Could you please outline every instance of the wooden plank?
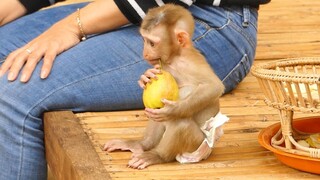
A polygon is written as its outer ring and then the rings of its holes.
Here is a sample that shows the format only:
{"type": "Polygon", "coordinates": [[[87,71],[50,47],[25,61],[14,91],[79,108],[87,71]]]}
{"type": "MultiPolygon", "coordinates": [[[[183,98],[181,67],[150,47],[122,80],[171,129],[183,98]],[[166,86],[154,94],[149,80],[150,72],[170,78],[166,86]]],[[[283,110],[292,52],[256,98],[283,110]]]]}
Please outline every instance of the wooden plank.
{"type": "Polygon", "coordinates": [[[85,180],[106,179],[110,179],[110,177],[96,153],[90,141],[84,132],[76,116],[72,112],[64,111],[62,112],[53,112],[45,113],[44,118],[45,145],[46,149],[46,158],[51,171],[52,171],[54,177],[58,179],[81,179],[85,180]]]}
{"type": "MultiPolygon", "coordinates": [[[[141,138],[147,121],[142,110],[114,112],[89,112],[76,114],[79,118],[84,129],[93,143],[100,158],[113,179],[126,179],[128,176],[131,179],[212,179],[216,178],[237,179],[251,179],[255,178],[264,179],[274,178],[279,179],[285,178],[290,179],[302,179],[306,178],[311,179],[317,179],[318,176],[293,169],[279,162],[273,154],[259,145],[257,137],[260,130],[265,128],[272,124],[279,122],[279,118],[278,111],[266,105],[263,101],[263,95],[255,77],[249,74],[237,89],[221,98],[221,111],[230,117],[230,121],[224,125],[224,129],[225,133],[215,146],[213,153],[207,160],[193,164],[180,164],[176,162],[151,166],[144,170],[139,171],[126,167],[131,156],[131,152],[117,152],[107,153],[101,150],[101,146],[108,140],[114,138],[136,139],[141,138]],[[245,92],[249,87],[251,92],[245,92]]],[[[301,114],[297,113],[297,115],[307,116],[305,114],[301,114]]]]}
{"type": "MultiPolygon", "coordinates": [[[[277,110],[267,106],[264,102],[264,95],[255,77],[249,75],[235,90],[221,98],[221,111],[231,118],[224,126],[225,133],[215,145],[212,155],[206,160],[192,164],[180,164],[175,162],[151,166],[143,170],[135,170],[127,167],[127,163],[131,157],[131,152],[118,152],[106,153],[101,148],[106,141],[113,138],[138,139],[142,136],[147,120],[142,110],[114,112],[88,112],[76,114],[85,133],[91,144],[94,151],[109,174],[106,178],[119,179],[319,179],[318,175],[302,172],[289,167],[279,162],[273,154],[259,145],[257,137],[260,130],[280,121],[277,110]]],[[[255,64],[268,62],[265,60],[272,60],[292,57],[319,56],[320,42],[320,1],[310,0],[272,0],[270,4],[260,7],[258,26],[258,44],[255,64]]],[[[59,137],[61,134],[55,133],[57,139],[51,138],[58,142],[51,142],[52,145],[47,148],[51,154],[47,161],[54,162],[55,167],[70,169],[72,156],[67,162],[63,157],[68,157],[72,154],[62,153],[59,137]],[[57,164],[56,160],[61,162],[57,164]]],[[[315,114],[295,113],[294,118],[310,116],[315,114]]],[[[56,121],[55,124],[62,124],[69,121],[56,121]]],[[[88,160],[82,164],[90,164],[92,160],[88,160]]],[[[83,149],[77,145],[77,150],[83,149]]]]}
{"type": "Polygon", "coordinates": [[[256,60],[277,59],[296,57],[315,56],[319,56],[318,50],[320,49],[320,1],[308,0],[273,0],[268,4],[260,7],[259,11],[258,32],[258,44],[256,54],[256,60]]]}

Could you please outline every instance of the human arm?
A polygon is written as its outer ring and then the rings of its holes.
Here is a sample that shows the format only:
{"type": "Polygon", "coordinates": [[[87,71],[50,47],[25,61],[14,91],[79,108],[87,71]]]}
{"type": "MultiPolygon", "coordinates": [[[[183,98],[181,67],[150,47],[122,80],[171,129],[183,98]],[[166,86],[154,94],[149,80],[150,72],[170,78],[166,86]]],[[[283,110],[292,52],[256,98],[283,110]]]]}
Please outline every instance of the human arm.
{"type": "Polygon", "coordinates": [[[27,12],[26,8],[17,0],[1,0],[0,3],[0,26],[1,26],[18,18],[26,14],[27,12]]]}
{"type": "MultiPolygon", "coordinates": [[[[135,24],[139,24],[144,17],[148,9],[159,6],[163,5],[163,1],[155,0],[141,0],[137,1],[121,0],[114,0],[122,12],[130,21],[131,22],[135,24]]],[[[203,4],[213,6],[221,6],[242,5],[246,5],[250,6],[257,7],[262,4],[266,4],[272,0],[199,0],[195,1],[191,0],[167,0],[164,2],[168,3],[177,4],[185,7],[189,7],[190,6],[194,3],[199,4],[203,4]]]]}
{"type": "MultiPolygon", "coordinates": [[[[55,57],[62,52],[67,50],[80,42],[81,34],[80,30],[76,21],[77,11],[64,19],[58,22],[42,34],[22,47],[11,53],[0,68],[0,77],[9,71],[8,80],[12,81],[16,79],[19,73],[23,74],[20,79],[23,83],[28,81],[37,63],[43,58],[43,65],[41,71],[41,78],[46,78],[50,73],[55,57]]],[[[150,8],[158,5],[156,0],[148,0],[134,1],[140,3],[136,6],[131,7],[129,1],[121,0],[96,0],[81,10],[81,22],[85,35],[104,32],[117,28],[130,22],[135,23],[139,23],[143,17],[143,14],[150,8]],[[138,9],[143,9],[142,16],[137,16],[133,13],[138,9]],[[129,6],[121,5],[122,2],[129,6]]],[[[171,2],[183,3],[182,1],[178,1],[172,0],[171,2]]],[[[187,6],[189,5],[185,4],[183,5],[187,6]]]]}
{"type": "Polygon", "coordinates": [[[18,0],[25,8],[27,10],[27,14],[33,13],[33,12],[37,11],[42,8],[45,7],[49,6],[55,3],[61,1],[65,1],[63,0],[18,0]]]}
{"type": "Polygon", "coordinates": [[[0,3],[0,26],[2,26],[20,17],[25,15],[36,11],[44,7],[51,5],[51,3],[54,3],[60,1],[64,1],[62,0],[52,0],[51,2],[48,0],[1,0],[0,3]]]}
{"type": "MultiPolygon", "coordinates": [[[[9,71],[8,80],[12,81],[16,79],[19,73],[21,73],[21,77],[20,81],[24,82],[28,81],[37,63],[43,58],[43,64],[40,75],[43,79],[47,77],[51,70],[55,57],[62,52],[65,51],[79,43],[82,35],[77,22],[78,12],[75,12],[58,22],[42,34],[28,43],[24,46],[11,53],[0,68],[0,76],[9,71]],[[26,49],[30,49],[31,53],[27,53],[26,49]]],[[[83,29],[86,34],[92,34],[99,33],[111,30],[126,24],[129,22],[123,15],[112,0],[98,0],[89,4],[85,7],[81,9],[80,14],[81,22],[83,29]]]]}

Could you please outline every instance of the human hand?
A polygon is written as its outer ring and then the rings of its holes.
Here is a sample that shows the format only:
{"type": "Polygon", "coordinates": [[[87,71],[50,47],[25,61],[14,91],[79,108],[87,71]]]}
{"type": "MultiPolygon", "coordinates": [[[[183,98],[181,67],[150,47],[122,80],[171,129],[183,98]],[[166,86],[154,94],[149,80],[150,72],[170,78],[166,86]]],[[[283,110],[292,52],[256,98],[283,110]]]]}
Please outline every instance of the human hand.
{"type": "Polygon", "coordinates": [[[139,86],[144,89],[146,88],[146,84],[151,82],[151,79],[157,79],[156,73],[157,74],[161,73],[160,66],[159,64],[156,64],[153,68],[146,70],[145,73],[140,76],[140,80],[138,82],[139,86]]]}
{"type": "Polygon", "coordinates": [[[1,0],[0,3],[0,26],[1,26],[18,18],[26,14],[27,11],[23,5],[17,0],[1,0]]]}
{"type": "Polygon", "coordinates": [[[40,77],[43,79],[47,78],[51,71],[55,57],[62,52],[74,46],[80,42],[79,35],[80,33],[75,20],[75,17],[63,20],[57,23],[50,28],[42,34],[28,43],[24,46],[16,50],[9,54],[5,61],[0,68],[0,77],[4,75],[8,71],[8,81],[14,81],[18,76],[20,72],[21,74],[20,82],[27,82],[30,78],[36,66],[41,59],[43,60],[40,77]]]}

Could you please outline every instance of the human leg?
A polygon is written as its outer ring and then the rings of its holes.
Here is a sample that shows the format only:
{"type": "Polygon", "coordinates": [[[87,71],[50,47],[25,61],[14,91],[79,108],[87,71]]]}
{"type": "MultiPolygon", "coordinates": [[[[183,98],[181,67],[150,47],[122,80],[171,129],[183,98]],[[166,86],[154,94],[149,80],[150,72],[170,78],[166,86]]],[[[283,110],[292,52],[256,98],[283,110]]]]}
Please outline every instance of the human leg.
{"type": "Polygon", "coordinates": [[[226,88],[225,92],[227,93],[236,87],[249,72],[253,62],[255,54],[256,46],[257,20],[257,10],[253,8],[236,6],[223,8],[218,7],[200,6],[195,6],[195,5],[190,8],[196,19],[196,28],[194,38],[193,38],[195,46],[203,53],[209,63],[215,71],[218,76],[223,82],[226,88]]]}
{"type": "MultiPolygon", "coordinates": [[[[142,44],[137,27],[131,26],[113,32],[92,37],[60,55],[56,59],[51,74],[48,79],[42,81],[39,77],[41,61],[36,69],[30,81],[25,84],[18,82],[8,82],[5,76],[0,78],[0,153],[7,155],[0,157],[0,171],[5,179],[44,179],[46,166],[44,154],[42,117],[43,112],[55,110],[92,111],[122,110],[127,109],[142,108],[141,97],[141,91],[136,82],[140,76],[148,66],[142,59],[141,55],[142,49],[142,44]]],[[[10,24],[0,29],[0,59],[4,59],[8,53],[24,44],[51,25],[44,22],[32,22],[38,26],[29,26],[38,28],[31,29],[25,27],[26,21],[19,20],[15,23],[10,24]],[[2,32],[10,26],[18,29],[26,28],[22,32],[12,35],[2,32]],[[25,37],[40,27],[43,29],[29,37],[25,37]]],[[[220,53],[229,45],[223,46],[226,42],[238,52],[237,46],[231,46],[236,42],[227,40],[233,36],[226,32],[222,33],[201,32],[203,26],[197,26],[197,32],[202,33],[201,38],[195,38],[195,44],[207,57],[210,63],[212,59],[219,59],[220,55],[226,65],[231,60],[220,53]],[[212,50],[207,45],[217,48],[216,52],[221,52],[214,58],[210,58],[212,50]],[[216,47],[215,42],[220,42],[220,46],[216,47]],[[212,37],[214,41],[205,38],[212,37]]],[[[219,77],[225,79],[229,74],[227,68],[218,68],[223,66],[218,60],[213,65],[219,77]]],[[[200,16],[204,12],[193,12],[200,16]]],[[[222,11],[230,16],[235,14],[222,11]]]]}
{"type": "MultiPolygon", "coordinates": [[[[122,110],[127,109],[142,108],[141,97],[141,90],[136,82],[140,75],[147,67],[146,63],[142,60],[135,60],[135,55],[130,55],[129,50],[126,48],[118,54],[118,58],[100,58],[105,64],[97,62],[99,59],[92,58],[91,54],[97,54],[95,47],[91,51],[86,48],[80,48],[79,52],[87,52],[89,54],[76,56],[69,51],[61,55],[57,58],[52,72],[48,79],[42,80],[38,77],[39,70],[38,66],[30,82],[24,84],[17,81],[9,82],[2,76],[0,86],[0,152],[7,155],[0,157],[0,165],[2,172],[9,172],[6,179],[17,179],[10,177],[18,175],[20,178],[31,177],[27,179],[42,179],[44,175],[46,164],[44,158],[42,114],[46,111],[59,110],[88,111],[93,111],[122,110]],[[106,64],[111,64],[108,68],[106,64]]],[[[115,51],[110,42],[110,52],[115,51]]],[[[104,55],[106,57],[112,53],[104,55]]],[[[91,40],[86,41],[88,44],[91,40]]]]}
{"type": "Polygon", "coordinates": [[[64,6],[52,8],[36,12],[25,16],[4,26],[0,27],[0,37],[2,38],[0,41],[0,50],[1,48],[0,55],[0,62],[4,60],[7,55],[18,47],[21,47],[50,27],[53,24],[73,12],[78,8],[84,7],[87,3],[78,3],[80,4],[75,4],[64,6]]]}
{"type": "MultiPolygon", "coordinates": [[[[90,38],[71,49],[63,53],[56,58],[51,74],[47,79],[43,80],[39,77],[41,62],[38,65],[32,77],[28,83],[22,83],[18,81],[8,82],[5,75],[0,78],[0,151],[0,166],[1,178],[8,179],[45,179],[46,175],[46,165],[43,140],[43,127],[42,116],[44,112],[55,110],[92,111],[122,110],[129,109],[142,108],[141,95],[142,91],[136,82],[140,76],[148,66],[146,62],[142,60],[141,54],[142,50],[142,42],[137,27],[131,26],[116,31],[90,38]]],[[[13,42],[7,34],[4,35],[1,27],[0,32],[0,45],[8,45],[9,49],[3,48],[0,49],[1,59],[4,59],[9,52],[22,45],[23,42],[19,43],[13,42]]],[[[23,40],[24,34],[18,34],[12,35],[18,42],[22,41],[26,42],[33,37],[23,40]]],[[[17,20],[17,24],[10,24],[17,28],[21,28],[21,22],[17,20]]],[[[30,34],[33,29],[24,28],[25,34],[30,34]]],[[[42,26],[45,22],[38,22],[37,25],[42,26]]]]}

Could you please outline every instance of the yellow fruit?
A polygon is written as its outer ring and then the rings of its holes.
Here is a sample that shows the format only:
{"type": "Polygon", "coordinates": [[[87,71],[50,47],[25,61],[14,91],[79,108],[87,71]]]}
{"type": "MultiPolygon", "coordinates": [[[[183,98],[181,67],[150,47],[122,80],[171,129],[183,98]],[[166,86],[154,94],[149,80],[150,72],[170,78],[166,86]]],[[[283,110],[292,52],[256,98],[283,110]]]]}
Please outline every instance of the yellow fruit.
{"type": "Polygon", "coordinates": [[[161,108],[165,105],[160,101],[163,99],[171,100],[172,101],[176,101],[178,98],[179,91],[178,86],[173,76],[168,72],[162,70],[161,72],[163,72],[161,74],[157,74],[158,79],[152,79],[151,82],[146,85],[146,87],[143,92],[143,102],[145,106],[145,107],[154,109],[157,108],[161,108]]]}

